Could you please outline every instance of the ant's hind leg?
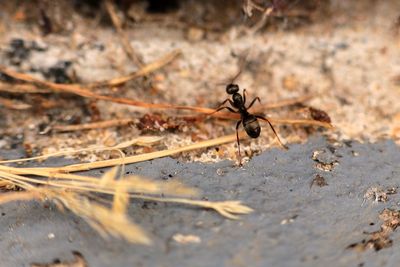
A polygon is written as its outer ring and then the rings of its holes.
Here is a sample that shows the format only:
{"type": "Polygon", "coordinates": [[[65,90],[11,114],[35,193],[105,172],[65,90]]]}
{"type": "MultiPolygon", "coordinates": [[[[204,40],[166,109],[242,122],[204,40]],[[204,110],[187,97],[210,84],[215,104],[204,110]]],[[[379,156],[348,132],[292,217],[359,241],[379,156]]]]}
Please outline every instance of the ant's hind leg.
{"type": "Polygon", "coordinates": [[[259,97],[255,97],[257,98],[254,98],[247,108],[248,109],[250,109],[257,100],[258,100],[260,104],[261,102],[261,101],[259,97]]]}
{"type": "Polygon", "coordinates": [[[236,133],[237,141],[238,149],[239,163],[240,167],[242,164],[241,155],[240,146],[239,131],[238,131],[241,121],[242,120],[239,120],[236,125],[236,133]]]}
{"type": "Polygon", "coordinates": [[[268,123],[276,137],[279,143],[284,149],[288,150],[288,147],[282,143],[278,135],[273,126],[268,119],[262,116],[258,115],[256,115],[256,117],[265,121],[268,123]]]}

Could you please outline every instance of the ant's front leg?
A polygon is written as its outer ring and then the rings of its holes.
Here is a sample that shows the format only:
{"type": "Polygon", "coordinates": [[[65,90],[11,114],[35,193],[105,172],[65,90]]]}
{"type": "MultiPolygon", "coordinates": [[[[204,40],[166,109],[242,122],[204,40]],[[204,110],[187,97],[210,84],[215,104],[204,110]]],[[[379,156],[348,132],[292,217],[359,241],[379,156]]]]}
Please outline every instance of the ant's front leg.
{"type": "Polygon", "coordinates": [[[217,109],[224,105],[226,102],[230,101],[230,99],[228,98],[226,99],[221,103],[218,105],[217,109]]]}
{"type": "Polygon", "coordinates": [[[279,143],[284,149],[288,150],[288,147],[282,143],[278,135],[270,121],[266,118],[262,116],[258,115],[256,115],[256,118],[258,118],[263,120],[267,122],[271,128],[277,139],[279,143]]]}
{"type": "Polygon", "coordinates": [[[258,100],[260,104],[261,102],[261,101],[259,97],[255,97],[257,98],[254,98],[247,108],[248,109],[250,109],[257,100],[258,100]]]}
{"type": "Polygon", "coordinates": [[[217,109],[211,113],[207,114],[208,115],[210,116],[213,115],[213,114],[218,112],[224,109],[228,109],[230,112],[234,113],[238,113],[238,112],[229,107],[223,106],[225,107],[221,107],[217,109]]]}
{"type": "Polygon", "coordinates": [[[227,102],[229,102],[232,107],[234,107],[234,103],[228,98],[218,105],[218,108],[214,111],[206,115],[211,115],[221,110],[226,108],[227,109],[231,112],[233,113],[237,113],[238,112],[229,107],[221,107],[227,102]]]}

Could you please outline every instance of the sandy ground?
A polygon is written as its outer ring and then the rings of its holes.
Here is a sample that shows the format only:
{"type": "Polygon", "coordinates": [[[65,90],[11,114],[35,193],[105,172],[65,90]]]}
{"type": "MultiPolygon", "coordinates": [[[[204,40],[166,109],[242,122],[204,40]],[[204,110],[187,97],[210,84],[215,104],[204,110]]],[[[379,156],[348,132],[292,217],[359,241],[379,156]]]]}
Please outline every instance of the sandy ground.
{"type": "MultiPolygon", "coordinates": [[[[325,111],[329,114],[336,129],[328,133],[332,139],[350,139],[375,141],[380,138],[399,138],[400,94],[398,79],[400,68],[398,49],[399,41],[396,31],[396,22],[399,3],[395,1],[350,4],[332,1],[329,19],[319,19],[315,22],[291,31],[283,29],[269,30],[253,35],[241,25],[228,28],[225,32],[218,32],[168,23],[163,27],[159,21],[143,22],[132,27],[127,27],[126,32],[134,49],[142,56],[145,62],[150,62],[175,49],[182,51],[182,56],[153,76],[151,86],[142,80],[130,83],[114,92],[125,97],[153,103],[168,103],[200,106],[214,108],[227,97],[224,87],[216,84],[228,81],[241,67],[238,56],[246,54],[247,64],[237,82],[243,88],[247,88],[249,97],[259,96],[264,103],[276,102],[293,97],[312,95],[313,99],[307,104],[325,111]]],[[[44,78],[39,70],[46,70],[61,61],[72,61],[71,69],[77,82],[86,83],[108,79],[129,73],[136,68],[126,55],[114,30],[78,17],[71,21],[74,30],[66,34],[55,34],[41,37],[39,31],[17,23],[3,23],[1,39],[5,52],[10,39],[23,37],[26,41],[33,40],[48,50],[34,51],[16,70],[44,78]]],[[[49,135],[38,133],[47,125],[91,122],[93,111],[87,111],[81,101],[56,98],[55,106],[63,109],[31,112],[11,111],[2,116],[4,147],[8,147],[18,132],[22,142],[34,151],[53,152],[61,149],[83,147],[94,144],[114,144],[144,133],[136,127],[115,128],[74,133],[49,135]]],[[[171,147],[234,132],[234,122],[210,121],[193,124],[187,123],[176,132],[166,131],[160,133],[166,137],[163,145],[171,147]]],[[[136,121],[145,114],[156,110],[140,109],[98,100],[96,106],[101,120],[120,118],[131,118],[136,121]]],[[[190,158],[204,161],[236,158],[234,144],[222,147],[219,153],[200,151],[190,154],[190,158]]],[[[243,143],[248,156],[276,145],[270,132],[266,126],[261,138],[243,143]]],[[[308,134],[302,127],[286,125],[278,130],[286,143],[305,142],[308,134]]],[[[308,116],[298,109],[267,110],[266,114],[273,118],[302,118],[308,116]]],[[[9,66],[9,60],[3,52],[0,62],[9,66]]],[[[157,110],[163,114],[175,115],[174,111],[157,110]]]]}

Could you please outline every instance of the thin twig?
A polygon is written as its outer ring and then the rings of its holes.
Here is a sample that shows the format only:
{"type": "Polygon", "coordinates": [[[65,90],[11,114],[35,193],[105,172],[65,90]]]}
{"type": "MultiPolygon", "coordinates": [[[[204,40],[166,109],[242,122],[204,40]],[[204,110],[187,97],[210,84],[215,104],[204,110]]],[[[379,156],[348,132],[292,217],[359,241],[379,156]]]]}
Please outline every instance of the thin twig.
{"type": "Polygon", "coordinates": [[[96,82],[88,85],[88,87],[93,88],[98,87],[107,86],[111,87],[120,86],[129,81],[132,80],[145,76],[159,69],[173,61],[173,60],[181,54],[181,50],[174,50],[158,60],[148,64],[144,66],[139,70],[128,75],[115,78],[108,80],[109,81],[96,82]]]}
{"type": "MultiPolygon", "coordinates": [[[[80,124],[72,125],[57,125],[52,128],[58,132],[67,132],[85,130],[98,129],[114,127],[127,125],[131,123],[132,119],[125,118],[127,119],[121,118],[123,119],[116,119],[110,120],[91,123],[80,124]]],[[[324,122],[308,119],[285,119],[267,118],[274,124],[305,125],[309,125],[327,128],[334,128],[331,124],[324,122]]],[[[222,113],[211,116],[224,119],[231,119],[236,120],[240,118],[236,114],[220,112],[222,113]]],[[[196,116],[193,118],[201,118],[202,116],[196,116]]]]}
{"type": "Polygon", "coordinates": [[[23,102],[16,100],[11,100],[7,98],[0,97],[0,107],[3,106],[9,109],[19,110],[23,110],[30,109],[32,106],[23,102]]]}
{"type": "Polygon", "coordinates": [[[274,8],[272,7],[268,7],[263,11],[261,19],[248,31],[252,34],[254,34],[262,28],[264,27],[267,22],[267,20],[270,16],[274,10],[274,8]]]}
{"type": "Polygon", "coordinates": [[[38,88],[35,86],[31,84],[12,84],[4,83],[0,82],[0,91],[3,92],[19,94],[31,93],[35,93],[46,94],[51,93],[51,90],[49,90],[38,88]]]}
{"type": "Polygon", "coordinates": [[[105,2],[105,6],[109,14],[114,26],[116,29],[119,37],[126,53],[136,66],[140,67],[140,68],[144,66],[144,63],[140,57],[135,52],[122,28],[122,23],[118,15],[116,10],[116,6],[109,0],[108,0],[106,1],[105,2]]]}
{"type": "Polygon", "coordinates": [[[114,127],[127,125],[128,124],[132,122],[132,119],[114,119],[112,120],[102,121],[91,123],[80,124],[72,125],[56,125],[52,127],[53,130],[57,132],[64,132],[77,131],[84,130],[97,129],[114,127]]]}

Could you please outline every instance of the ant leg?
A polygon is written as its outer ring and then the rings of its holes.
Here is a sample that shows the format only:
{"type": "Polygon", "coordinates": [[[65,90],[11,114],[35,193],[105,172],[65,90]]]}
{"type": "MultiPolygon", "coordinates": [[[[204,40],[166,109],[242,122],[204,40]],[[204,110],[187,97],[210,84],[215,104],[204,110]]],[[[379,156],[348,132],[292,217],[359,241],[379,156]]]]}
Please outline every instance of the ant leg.
{"type": "Polygon", "coordinates": [[[241,158],[240,146],[239,133],[238,128],[239,130],[240,123],[243,121],[239,120],[236,125],[236,135],[237,139],[238,151],[239,161],[239,165],[242,165],[241,158]]]}
{"type": "Polygon", "coordinates": [[[226,108],[230,111],[234,113],[238,113],[232,109],[228,107],[221,107],[227,102],[229,102],[230,103],[232,107],[234,107],[234,103],[228,98],[229,99],[225,99],[222,103],[221,102],[218,106],[216,110],[206,115],[211,115],[225,108],[226,108]]]}
{"type": "Polygon", "coordinates": [[[258,115],[256,115],[256,117],[265,121],[269,124],[279,143],[283,148],[287,150],[288,148],[287,146],[282,143],[280,139],[273,126],[268,119],[262,116],[258,115]]]}
{"type": "Polygon", "coordinates": [[[255,97],[257,98],[254,98],[247,108],[248,109],[250,109],[255,102],[256,101],[258,100],[260,104],[261,102],[261,101],[259,97],[255,97]]]}
{"type": "Polygon", "coordinates": [[[226,99],[218,105],[218,108],[222,106],[231,99],[228,98],[226,99]]]}
{"type": "Polygon", "coordinates": [[[228,109],[230,112],[234,113],[238,113],[238,112],[229,107],[223,106],[225,107],[221,107],[217,109],[211,113],[207,114],[209,116],[213,115],[213,114],[218,112],[224,109],[228,109]]]}
{"type": "Polygon", "coordinates": [[[229,102],[232,107],[234,107],[234,104],[232,100],[228,98],[226,99],[221,103],[218,105],[218,108],[222,106],[227,102],[229,102]]]}
{"type": "Polygon", "coordinates": [[[246,102],[246,89],[244,89],[243,92],[243,104],[247,103],[246,102]]]}

